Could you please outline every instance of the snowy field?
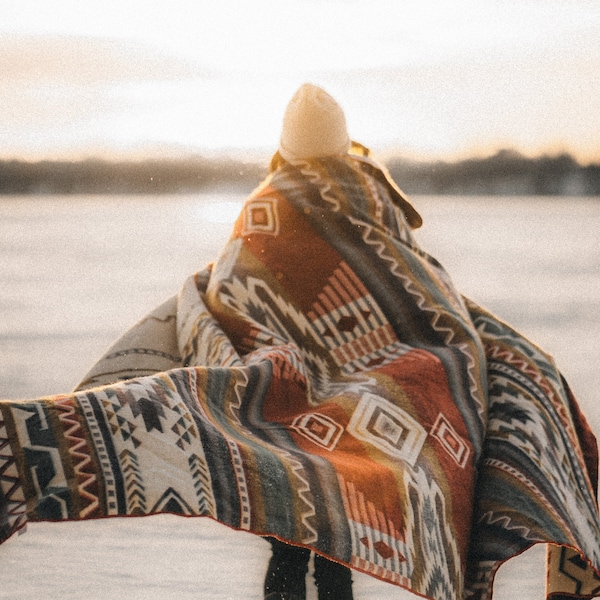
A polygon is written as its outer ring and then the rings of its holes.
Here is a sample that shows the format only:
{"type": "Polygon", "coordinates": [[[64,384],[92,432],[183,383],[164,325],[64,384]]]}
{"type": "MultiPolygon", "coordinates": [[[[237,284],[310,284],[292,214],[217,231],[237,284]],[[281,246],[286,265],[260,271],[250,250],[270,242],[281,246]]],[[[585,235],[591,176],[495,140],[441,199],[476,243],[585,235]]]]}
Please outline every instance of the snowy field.
{"type": "MultiPolygon", "coordinates": [[[[177,290],[185,278],[211,261],[226,238],[243,197],[223,192],[207,195],[151,197],[8,197],[0,199],[0,398],[24,398],[70,391],[115,337],[177,290]]],[[[552,354],[575,392],[595,432],[600,434],[600,265],[600,199],[418,197],[413,200],[426,221],[418,236],[423,246],[446,266],[459,290],[489,308],[552,354]]],[[[269,546],[261,539],[249,534],[232,531],[207,519],[156,516],[152,517],[63,524],[30,524],[25,534],[15,536],[0,547],[0,600],[122,600],[260,599],[269,546]]],[[[495,587],[496,599],[542,600],[544,547],[536,547],[500,568],[495,587]]],[[[358,573],[355,577],[355,600],[409,599],[415,596],[358,573]]],[[[317,598],[309,587],[309,598],[317,598]]]]}

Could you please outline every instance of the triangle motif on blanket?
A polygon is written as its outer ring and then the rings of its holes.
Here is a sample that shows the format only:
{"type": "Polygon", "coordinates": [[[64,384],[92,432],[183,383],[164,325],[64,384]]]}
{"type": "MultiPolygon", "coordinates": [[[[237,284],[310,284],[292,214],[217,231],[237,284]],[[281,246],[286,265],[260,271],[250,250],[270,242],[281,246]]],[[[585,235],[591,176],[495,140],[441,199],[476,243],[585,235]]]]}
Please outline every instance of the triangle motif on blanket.
{"type": "Polygon", "coordinates": [[[169,487],[158,500],[152,508],[150,512],[153,513],[168,513],[186,515],[194,515],[196,512],[182,497],[176,490],[171,487],[169,487]]]}

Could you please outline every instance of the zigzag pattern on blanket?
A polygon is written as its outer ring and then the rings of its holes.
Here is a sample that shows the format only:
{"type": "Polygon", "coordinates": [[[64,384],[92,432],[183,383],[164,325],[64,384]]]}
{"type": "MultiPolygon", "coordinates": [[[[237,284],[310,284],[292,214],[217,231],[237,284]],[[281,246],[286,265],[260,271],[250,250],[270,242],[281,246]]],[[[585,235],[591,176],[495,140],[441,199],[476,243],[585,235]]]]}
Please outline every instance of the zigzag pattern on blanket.
{"type": "Polygon", "coordinates": [[[417,246],[399,208],[391,202],[383,179],[372,177],[373,164],[349,157],[282,166],[247,200],[229,241],[214,264],[185,282],[181,292],[127,332],[94,367],[76,393],[24,402],[0,401],[0,539],[5,539],[29,520],[58,520],[161,513],[210,516],[229,526],[307,546],[331,558],[435,600],[490,599],[493,576],[500,563],[539,541],[562,545],[587,558],[552,561],[552,593],[572,593],[574,568],[584,590],[592,589],[600,561],[600,525],[595,497],[597,462],[596,441],[550,357],[505,324],[456,292],[441,265],[417,246]]]}

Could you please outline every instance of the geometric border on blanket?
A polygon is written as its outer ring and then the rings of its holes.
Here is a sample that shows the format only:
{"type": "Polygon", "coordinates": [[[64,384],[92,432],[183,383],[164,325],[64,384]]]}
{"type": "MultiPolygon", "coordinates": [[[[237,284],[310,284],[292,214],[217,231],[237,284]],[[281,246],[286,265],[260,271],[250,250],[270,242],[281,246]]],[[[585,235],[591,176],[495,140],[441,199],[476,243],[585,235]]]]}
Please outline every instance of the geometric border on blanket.
{"type": "Polygon", "coordinates": [[[447,452],[461,468],[464,468],[470,454],[470,450],[466,443],[459,436],[451,424],[441,412],[437,418],[435,423],[431,431],[431,435],[436,438],[447,452]]]}
{"type": "Polygon", "coordinates": [[[348,427],[348,432],[353,434],[356,438],[366,442],[378,448],[387,454],[400,459],[413,466],[427,436],[425,429],[412,417],[405,411],[381,397],[370,394],[365,394],[354,411],[348,427]]]}
{"type": "Polygon", "coordinates": [[[344,430],[342,426],[336,422],[329,416],[317,413],[306,413],[298,416],[292,423],[292,428],[300,434],[312,442],[330,451],[334,449],[344,430]]]}
{"type": "Polygon", "coordinates": [[[591,566],[578,552],[571,548],[550,544],[547,548],[547,562],[548,566],[547,577],[547,593],[550,598],[558,600],[575,597],[594,598],[600,596],[600,578],[591,566]]]}
{"type": "Polygon", "coordinates": [[[25,526],[27,522],[27,504],[19,475],[17,462],[12,453],[8,434],[2,414],[0,412],[0,494],[2,494],[5,500],[3,508],[4,513],[7,518],[7,526],[4,532],[0,531],[4,535],[9,535],[25,526]]]}

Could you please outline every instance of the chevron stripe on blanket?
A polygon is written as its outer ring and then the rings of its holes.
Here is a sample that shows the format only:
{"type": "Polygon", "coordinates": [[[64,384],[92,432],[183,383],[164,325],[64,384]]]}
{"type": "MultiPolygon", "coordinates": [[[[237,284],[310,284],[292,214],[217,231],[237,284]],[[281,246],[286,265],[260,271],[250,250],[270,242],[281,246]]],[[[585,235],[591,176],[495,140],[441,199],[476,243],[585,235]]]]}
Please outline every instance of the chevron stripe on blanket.
{"type": "Polygon", "coordinates": [[[597,590],[600,563],[596,442],[567,385],[549,356],[513,329],[457,292],[442,266],[418,246],[404,216],[397,190],[369,158],[348,157],[280,165],[246,201],[227,244],[213,264],[186,281],[179,293],[126,333],[91,370],[76,392],[58,396],[0,403],[0,534],[3,541],[29,521],[54,521],[167,513],[208,516],[234,528],[282,539],[434,600],[490,599],[495,571],[502,562],[537,543],[552,544],[548,595],[591,598],[597,590]]]}

